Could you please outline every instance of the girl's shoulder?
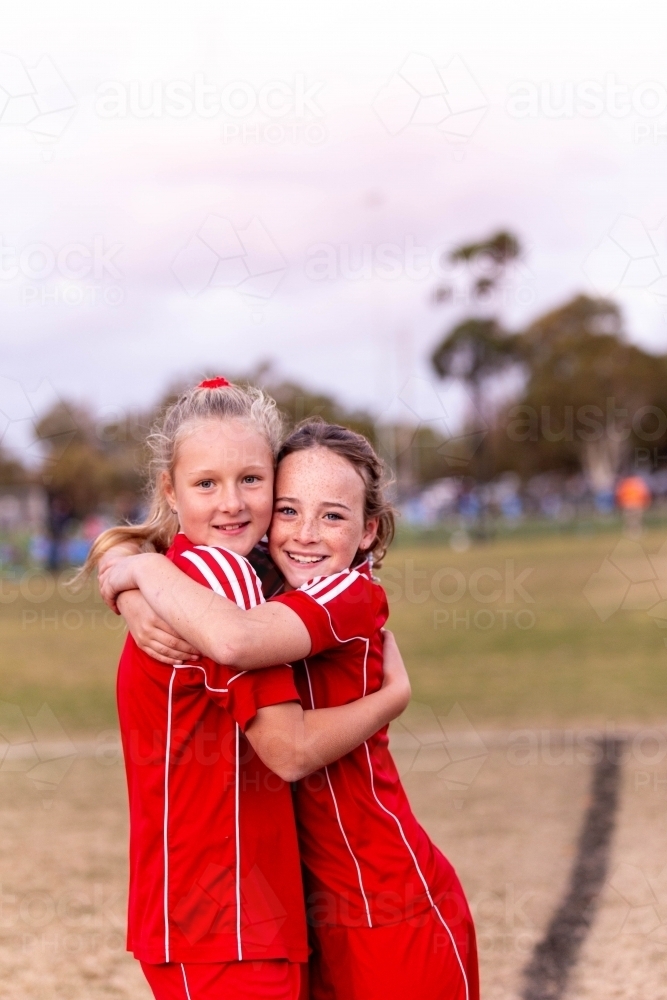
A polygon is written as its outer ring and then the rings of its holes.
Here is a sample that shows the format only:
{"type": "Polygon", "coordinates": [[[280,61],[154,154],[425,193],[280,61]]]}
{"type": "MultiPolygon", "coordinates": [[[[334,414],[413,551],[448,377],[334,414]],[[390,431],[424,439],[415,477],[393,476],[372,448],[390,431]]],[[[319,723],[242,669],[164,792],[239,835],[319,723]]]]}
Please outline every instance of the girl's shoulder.
{"type": "Polygon", "coordinates": [[[384,624],[388,615],[386,600],[383,589],[371,578],[369,573],[360,571],[358,566],[325,577],[315,578],[298,589],[272,599],[288,605],[299,615],[309,631],[312,644],[311,655],[355,639],[370,639],[384,624]]]}
{"type": "Polygon", "coordinates": [[[255,570],[245,557],[222,547],[194,544],[182,533],[177,534],[167,555],[184,572],[200,584],[233,601],[239,606],[245,608],[253,608],[264,601],[261,584],[255,570]]]}

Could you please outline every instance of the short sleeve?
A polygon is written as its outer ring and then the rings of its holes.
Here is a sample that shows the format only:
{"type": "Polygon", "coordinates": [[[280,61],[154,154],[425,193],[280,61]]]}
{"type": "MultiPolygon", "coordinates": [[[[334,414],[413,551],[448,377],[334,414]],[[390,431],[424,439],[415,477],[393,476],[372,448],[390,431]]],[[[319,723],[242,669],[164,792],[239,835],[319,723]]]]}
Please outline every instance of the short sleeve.
{"type": "Polygon", "coordinates": [[[228,695],[226,708],[244,732],[260,708],[292,701],[300,701],[294,679],[292,668],[286,665],[281,665],[259,670],[247,671],[232,677],[228,683],[228,695]]]}
{"type": "Polygon", "coordinates": [[[309,633],[311,641],[311,656],[345,643],[354,638],[369,639],[386,620],[386,616],[378,618],[378,587],[367,578],[353,571],[349,573],[335,575],[298,590],[279,595],[271,599],[287,605],[301,618],[309,633]]]}
{"type": "Polygon", "coordinates": [[[301,590],[297,590],[271,598],[271,601],[277,601],[286,605],[297,614],[307,628],[311,641],[310,656],[315,655],[338,644],[329,615],[317,602],[301,590]]]}

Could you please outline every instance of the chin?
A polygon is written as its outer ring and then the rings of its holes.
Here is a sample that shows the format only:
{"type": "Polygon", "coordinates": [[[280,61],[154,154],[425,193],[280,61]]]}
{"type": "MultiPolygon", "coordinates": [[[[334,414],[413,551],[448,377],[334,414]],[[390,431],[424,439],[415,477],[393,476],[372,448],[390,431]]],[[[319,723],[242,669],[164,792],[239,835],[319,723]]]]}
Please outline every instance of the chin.
{"type": "Polygon", "coordinates": [[[324,564],[317,564],[307,569],[296,569],[292,563],[287,566],[279,565],[279,568],[283,575],[290,585],[296,589],[302,586],[315,578],[330,575],[338,570],[329,568],[324,564]]]}
{"type": "Polygon", "coordinates": [[[254,535],[250,531],[246,530],[242,534],[230,537],[226,537],[222,532],[214,532],[212,537],[206,544],[211,546],[223,548],[227,549],[239,555],[246,556],[252,549],[256,542],[254,535]]]}

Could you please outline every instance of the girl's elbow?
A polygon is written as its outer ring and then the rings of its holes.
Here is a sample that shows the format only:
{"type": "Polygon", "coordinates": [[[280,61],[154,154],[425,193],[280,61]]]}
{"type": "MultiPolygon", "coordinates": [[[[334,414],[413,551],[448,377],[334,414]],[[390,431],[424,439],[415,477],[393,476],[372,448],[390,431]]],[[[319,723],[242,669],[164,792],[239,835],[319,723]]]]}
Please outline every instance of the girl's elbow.
{"type": "Polygon", "coordinates": [[[218,663],[234,667],[244,668],[242,647],[234,638],[226,635],[223,639],[216,637],[212,637],[212,641],[207,644],[209,646],[211,658],[218,663]]]}
{"type": "Polygon", "coordinates": [[[268,766],[286,782],[291,783],[299,780],[311,773],[314,769],[305,758],[304,752],[299,752],[297,748],[292,748],[289,753],[283,750],[268,766]]]}
{"type": "Polygon", "coordinates": [[[299,766],[297,762],[293,760],[288,760],[282,759],[279,761],[275,761],[268,765],[273,772],[278,775],[281,779],[287,783],[291,783],[299,780],[306,775],[308,771],[299,766]]]}
{"type": "Polygon", "coordinates": [[[304,770],[292,765],[281,768],[279,775],[285,783],[292,783],[298,781],[305,776],[304,770]]]}

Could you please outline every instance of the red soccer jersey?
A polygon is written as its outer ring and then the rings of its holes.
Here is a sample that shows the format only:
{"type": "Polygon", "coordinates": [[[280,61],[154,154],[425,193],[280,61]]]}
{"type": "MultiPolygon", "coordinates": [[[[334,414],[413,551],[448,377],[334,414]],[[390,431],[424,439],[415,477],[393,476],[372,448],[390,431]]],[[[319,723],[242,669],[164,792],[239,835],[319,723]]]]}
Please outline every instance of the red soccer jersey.
{"type": "MultiPolygon", "coordinates": [[[[301,854],[306,871],[307,906],[310,923],[366,927],[394,924],[434,907],[439,912],[452,884],[453,868],[415,819],[388,748],[387,726],[346,756],[297,783],[295,802],[301,854]]],[[[367,562],[359,567],[309,582],[298,590],[272,598],[289,606],[302,619],[310,634],[312,646],[309,658],[294,666],[297,684],[305,708],[320,708],[343,705],[381,688],[383,673],[383,647],[381,629],[389,615],[384,589],[372,580],[367,562]]]]}
{"type": "MultiPolygon", "coordinates": [[[[184,962],[207,963],[265,959],[307,960],[307,952],[300,863],[290,787],[260,761],[242,733],[260,707],[298,699],[291,667],[284,665],[247,673],[202,659],[200,666],[167,667],[143,653],[128,636],[121,658],[118,677],[118,705],[128,783],[130,812],[130,881],[128,949],[146,963],[184,962]]],[[[263,601],[259,580],[246,560],[224,549],[192,545],[181,532],[167,554],[183,572],[247,609],[263,601]]]]}

